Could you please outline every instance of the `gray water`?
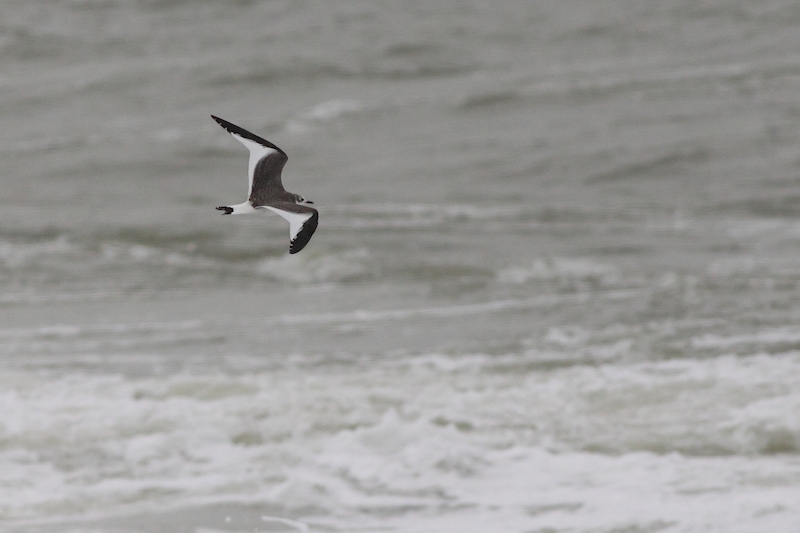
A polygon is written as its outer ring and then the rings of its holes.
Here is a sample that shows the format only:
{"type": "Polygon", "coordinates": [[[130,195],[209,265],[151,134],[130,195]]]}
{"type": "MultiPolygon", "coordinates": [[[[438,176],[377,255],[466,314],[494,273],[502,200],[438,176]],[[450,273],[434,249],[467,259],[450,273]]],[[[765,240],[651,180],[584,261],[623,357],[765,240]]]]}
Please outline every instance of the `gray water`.
{"type": "Polygon", "coordinates": [[[800,4],[786,0],[685,1],[322,2],[6,1],[0,5],[0,414],[0,530],[9,532],[206,533],[256,531],[548,532],[797,532],[800,521],[800,4]],[[270,140],[290,155],[283,175],[286,188],[316,202],[321,225],[305,250],[290,257],[286,223],[277,217],[220,217],[213,207],[245,201],[247,150],[210,119],[212,112],[270,140]]]}

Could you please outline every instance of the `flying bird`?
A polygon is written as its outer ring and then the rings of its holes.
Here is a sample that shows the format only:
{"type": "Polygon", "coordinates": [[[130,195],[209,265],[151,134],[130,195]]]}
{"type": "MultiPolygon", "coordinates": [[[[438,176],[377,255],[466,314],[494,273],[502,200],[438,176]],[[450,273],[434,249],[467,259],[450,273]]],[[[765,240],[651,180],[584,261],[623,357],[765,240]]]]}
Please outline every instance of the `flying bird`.
{"type": "Polygon", "coordinates": [[[314,204],[299,195],[285,191],[281,181],[281,172],[288,159],[287,155],[276,145],[244,129],[218,117],[211,115],[214,120],[247,148],[250,153],[248,172],[249,185],[247,201],[237,205],[216,207],[223,215],[255,213],[264,209],[274,212],[289,222],[290,244],[289,253],[294,254],[302,250],[310,240],[318,225],[318,211],[306,204],[314,204]]]}

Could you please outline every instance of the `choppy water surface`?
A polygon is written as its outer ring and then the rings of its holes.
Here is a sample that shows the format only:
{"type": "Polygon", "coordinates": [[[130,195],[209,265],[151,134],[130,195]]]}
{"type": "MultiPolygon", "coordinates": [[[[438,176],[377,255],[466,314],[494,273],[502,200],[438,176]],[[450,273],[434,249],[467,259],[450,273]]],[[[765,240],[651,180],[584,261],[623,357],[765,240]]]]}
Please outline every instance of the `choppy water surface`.
{"type": "Polygon", "coordinates": [[[4,2],[0,10],[0,187],[0,529],[11,532],[207,533],[252,531],[555,532],[797,532],[800,522],[800,6],[790,1],[683,2],[607,1],[385,3],[90,1],[4,2]],[[289,257],[286,226],[279,218],[220,217],[214,206],[245,200],[247,152],[209,118],[211,112],[265,136],[290,154],[283,182],[320,208],[320,228],[304,252],[289,257]]]}

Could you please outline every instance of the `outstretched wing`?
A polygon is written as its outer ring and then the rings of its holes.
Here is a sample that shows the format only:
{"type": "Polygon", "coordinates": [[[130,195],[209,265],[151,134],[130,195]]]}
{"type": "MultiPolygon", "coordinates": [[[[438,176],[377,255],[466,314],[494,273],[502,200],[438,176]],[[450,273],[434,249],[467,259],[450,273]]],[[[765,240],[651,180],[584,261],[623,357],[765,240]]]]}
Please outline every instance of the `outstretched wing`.
{"type": "Polygon", "coordinates": [[[302,205],[289,202],[276,202],[269,205],[257,206],[257,208],[264,209],[268,209],[276,213],[289,222],[290,242],[290,254],[296,253],[303,249],[310,240],[318,225],[318,212],[316,209],[302,205]]]}
{"type": "Polygon", "coordinates": [[[276,194],[284,191],[281,181],[281,170],[289,158],[278,146],[240,127],[216,116],[210,116],[235,138],[248,148],[250,155],[248,170],[248,198],[251,199],[255,190],[261,196],[276,194]]]}

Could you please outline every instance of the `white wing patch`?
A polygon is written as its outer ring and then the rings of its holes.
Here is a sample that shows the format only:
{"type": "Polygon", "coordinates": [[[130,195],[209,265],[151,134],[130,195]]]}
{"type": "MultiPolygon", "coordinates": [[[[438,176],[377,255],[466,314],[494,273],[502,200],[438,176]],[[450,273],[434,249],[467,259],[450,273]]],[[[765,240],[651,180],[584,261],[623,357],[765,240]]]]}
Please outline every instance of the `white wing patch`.
{"type": "Polygon", "coordinates": [[[289,222],[290,242],[294,241],[298,234],[302,229],[304,225],[314,214],[313,212],[305,213],[297,213],[286,211],[270,206],[258,206],[258,208],[265,208],[277,214],[289,222]]]}
{"type": "Polygon", "coordinates": [[[254,171],[257,164],[265,155],[272,153],[279,153],[275,149],[265,146],[246,138],[240,136],[235,133],[231,133],[232,136],[248,148],[250,155],[248,169],[248,199],[252,193],[252,188],[254,177],[254,171]]]}

